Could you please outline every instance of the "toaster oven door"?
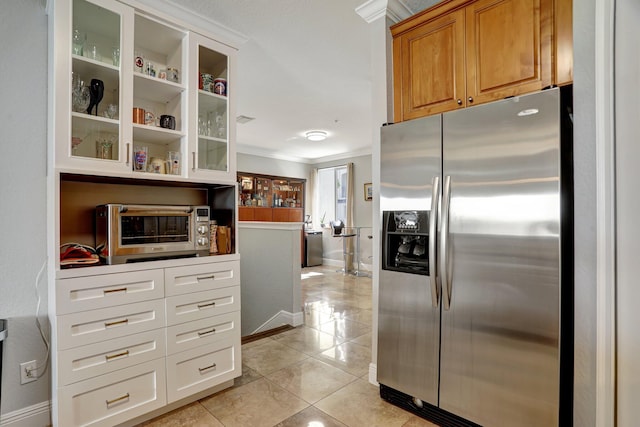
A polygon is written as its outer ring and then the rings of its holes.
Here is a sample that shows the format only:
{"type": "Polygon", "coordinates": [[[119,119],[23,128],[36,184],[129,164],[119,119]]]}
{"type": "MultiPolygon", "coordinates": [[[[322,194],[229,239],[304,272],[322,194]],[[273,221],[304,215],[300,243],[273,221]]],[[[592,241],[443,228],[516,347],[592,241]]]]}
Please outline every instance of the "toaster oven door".
{"type": "MultiPolygon", "coordinates": [[[[108,213],[105,217],[107,224],[107,241],[106,248],[102,254],[108,264],[114,264],[152,258],[164,258],[180,256],[192,256],[197,254],[194,233],[195,219],[192,206],[147,206],[125,205],[106,205],[108,213]]],[[[98,222],[101,214],[98,214],[98,222]]]]}

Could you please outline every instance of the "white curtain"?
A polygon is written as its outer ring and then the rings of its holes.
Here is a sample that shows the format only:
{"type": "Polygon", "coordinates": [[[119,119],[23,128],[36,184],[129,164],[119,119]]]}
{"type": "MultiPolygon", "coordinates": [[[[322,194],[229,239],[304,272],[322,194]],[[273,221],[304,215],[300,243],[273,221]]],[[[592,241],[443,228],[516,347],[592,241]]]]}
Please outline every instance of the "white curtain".
{"type": "MultiPolygon", "coordinates": [[[[353,220],[354,220],[354,164],[350,162],[346,165],[347,169],[347,190],[346,211],[347,209],[346,225],[349,233],[355,232],[353,220]]],[[[348,255],[347,256],[346,264],[345,268],[350,271],[353,265],[354,241],[355,238],[347,238],[346,250],[348,255]]]]}

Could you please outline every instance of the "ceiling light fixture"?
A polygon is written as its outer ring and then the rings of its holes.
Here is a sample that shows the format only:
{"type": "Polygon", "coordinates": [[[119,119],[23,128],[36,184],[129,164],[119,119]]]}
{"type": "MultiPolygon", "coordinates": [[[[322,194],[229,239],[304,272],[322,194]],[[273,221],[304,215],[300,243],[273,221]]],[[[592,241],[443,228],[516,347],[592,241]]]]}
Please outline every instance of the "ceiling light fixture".
{"type": "Polygon", "coordinates": [[[327,132],[318,130],[313,130],[315,131],[310,131],[305,134],[306,138],[311,141],[321,141],[327,138],[327,132]]]}

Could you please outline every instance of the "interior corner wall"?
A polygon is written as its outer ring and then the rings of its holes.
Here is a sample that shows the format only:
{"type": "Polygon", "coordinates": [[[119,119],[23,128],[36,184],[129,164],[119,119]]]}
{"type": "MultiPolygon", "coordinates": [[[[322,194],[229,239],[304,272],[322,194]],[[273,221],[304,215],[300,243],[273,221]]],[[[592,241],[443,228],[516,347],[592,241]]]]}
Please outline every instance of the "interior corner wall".
{"type": "Polygon", "coordinates": [[[575,282],[574,399],[574,426],[596,426],[596,340],[596,281],[597,275],[596,266],[597,250],[596,229],[597,196],[596,173],[596,108],[595,41],[596,2],[606,0],[582,0],[573,2],[574,78],[574,179],[575,282]]]}
{"type": "Polygon", "coordinates": [[[640,209],[640,194],[637,188],[640,177],[638,162],[640,158],[640,145],[637,140],[640,129],[638,122],[640,111],[637,93],[640,93],[640,61],[638,53],[640,6],[637,0],[617,0],[615,17],[615,101],[616,201],[616,213],[617,231],[616,236],[617,276],[617,353],[616,365],[617,369],[617,422],[619,426],[637,425],[640,418],[640,407],[637,402],[640,395],[640,366],[637,359],[640,354],[640,335],[637,328],[640,323],[640,314],[637,303],[640,299],[638,254],[640,253],[640,227],[638,223],[638,213],[640,209]]]}
{"type": "MultiPolygon", "coordinates": [[[[8,414],[49,400],[49,370],[37,381],[20,386],[19,363],[34,360],[40,365],[45,362],[46,351],[35,324],[36,304],[35,282],[37,274],[46,259],[47,246],[46,211],[47,105],[47,18],[42,0],[23,0],[19,1],[3,1],[0,16],[0,38],[4,41],[2,49],[0,95],[0,114],[2,118],[0,184],[0,318],[8,319],[8,336],[3,343],[1,414],[8,414]]],[[[38,286],[41,302],[39,316],[48,337],[47,306],[47,276],[45,272],[38,286]]]]}

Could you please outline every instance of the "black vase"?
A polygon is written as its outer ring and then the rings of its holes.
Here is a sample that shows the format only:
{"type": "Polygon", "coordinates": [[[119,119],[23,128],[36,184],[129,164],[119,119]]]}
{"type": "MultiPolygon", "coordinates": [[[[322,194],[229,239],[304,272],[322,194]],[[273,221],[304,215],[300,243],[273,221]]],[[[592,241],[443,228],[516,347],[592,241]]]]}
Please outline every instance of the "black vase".
{"type": "Polygon", "coordinates": [[[96,79],[92,79],[89,87],[90,93],[90,103],[87,109],[87,113],[91,115],[95,105],[95,115],[98,115],[98,103],[102,100],[104,93],[104,84],[102,80],[96,79]]]}

